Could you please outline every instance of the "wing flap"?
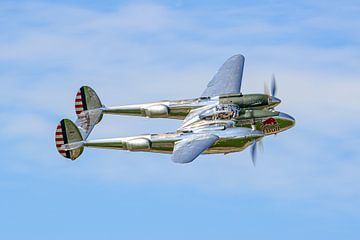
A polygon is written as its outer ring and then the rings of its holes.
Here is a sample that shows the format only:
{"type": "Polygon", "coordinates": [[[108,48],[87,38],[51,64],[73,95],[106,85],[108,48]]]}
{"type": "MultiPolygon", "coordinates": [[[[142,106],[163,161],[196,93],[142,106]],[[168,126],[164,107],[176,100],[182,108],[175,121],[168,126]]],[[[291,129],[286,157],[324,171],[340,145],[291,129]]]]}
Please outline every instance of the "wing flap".
{"type": "Polygon", "coordinates": [[[212,97],[221,95],[226,94],[236,93],[240,93],[244,65],[245,59],[243,55],[239,54],[231,57],[223,64],[215,75],[212,79],[208,84],[205,90],[202,95],[204,97],[212,97]]]}
{"type": "Polygon", "coordinates": [[[218,136],[210,134],[197,134],[183,139],[175,143],[175,145],[172,157],[172,161],[178,163],[190,163],[196,158],[203,152],[215,143],[219,138],[218,136]]]}

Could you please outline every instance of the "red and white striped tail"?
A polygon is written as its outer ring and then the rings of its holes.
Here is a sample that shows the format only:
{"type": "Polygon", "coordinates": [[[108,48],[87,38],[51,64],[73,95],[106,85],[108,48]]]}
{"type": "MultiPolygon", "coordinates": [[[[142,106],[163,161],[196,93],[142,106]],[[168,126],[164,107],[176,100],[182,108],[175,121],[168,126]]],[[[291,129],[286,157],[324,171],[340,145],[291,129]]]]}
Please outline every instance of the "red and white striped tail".
{"type": "Polygon", "coordinates": [[[80,117],[81,113],[88,110],[92,110],[101,108],[103,106],[99,98],[96,93],[91,87],[87,86],[82,86],[79,90],[76,95],[75,102],[75,110],[78,117],[80,117]]]}
{"type": "Polygon", "coordinates": [[[58,152],[64,157],[69,159],[74,160],[80,156],[83,151],[84,147],[83,146],[83,140],[80,132],[78,128],[71,120],[67,119],[64,119],[60,121],[60,122],[57,126],[55,136],[56,147],[58,152]],[[69,144],[74,146],[71,148],[69,148],[69,144]]]}
{"type": "Polygon", "coordinates": [[[82,88],[77,92],[75,100],[75,110],[78,117],[85,109],[84,108],[84,106],[86,103],[83,98],[85,97],[83,92],[83,88],[82,88]]]}
{"type": "Polygon", "coordinates": [[[59,123],[56,129],[55,138],[56,143],[56,147],[59,153],[63,156],[67,158],[69,158],[69,152],[68,152],[63,149],[62,148],[65,143],[65,138],[63,132],[62,124],[60,123],[59,123]]]}

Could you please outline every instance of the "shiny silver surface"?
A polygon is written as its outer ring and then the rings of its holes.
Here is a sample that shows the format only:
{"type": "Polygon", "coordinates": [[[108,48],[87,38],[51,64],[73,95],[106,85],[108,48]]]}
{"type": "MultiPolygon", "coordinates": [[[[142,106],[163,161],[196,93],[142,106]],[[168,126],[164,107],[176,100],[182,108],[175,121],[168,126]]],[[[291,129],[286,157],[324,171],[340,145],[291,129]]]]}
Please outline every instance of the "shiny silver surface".
{"type": "MultiPolygon", "coordinates": [[[[264,135],[270,135],[277,134],[281,132],[285,131],[295,126],[296,121],[293,117],[285,113],[281,112],[280,111],[278,116],[275,116],[266,118],[258,119],[255,124],[255,129],[264,133],[264,135]]],[[[235,127],[240,127],[251,128],[251,123],[237,122],[235,127]]]]}
{"type": "Polygon", "coordinates": [[[169,116],[169,107],[163,104],[160,104],[156,105],[152,105],[144,108],[144,112],[146,117],[153,118],[159,118],[163,117],[165,118],[169,116]]]}
{"type": "Polygon", "coordinates": [[[217,137],[217,141],[203,152],[207,154],[224,153],[228,153],[242,151],[252,143],[254,139],[258,140],[265,136],[261,131],[253,131],[247,128],[227,128],[229,129],[216,130],[210,129],[195,133],[185,133],[179,132],[160,134],[144,135],[122,138],[114,138],[93,140],[89,140],[84,143],[84,147],[103,148],[122,150],[129,150],[147,152],[154,152],[171,154],[173,151],[176,143],[187,139],[196,139],[200,136],[212,135],[217,137]],[[137,149],[128,149],[128,143],[141,143],[137,149]],[[147,148],[148,144],[142,144],[145,143],[144,139],[150,142],[151,147],[147,148]]]}
{"type": "Polygon", "coordinates": [[[280,99],[273,96],[270,96],[269,99],[269,103],[270,107],[273,107],[271,108],[278,106],[281,102],[281,100],[280,99]]]}
{"type": "Polygon", "coordinates": [[[151,142],[149,139],[145,138],[134,138],[136,139],[132,139],[125,141],[124,148],[126,148],[126,150],[133,151],[147,151],[151,149],[151,142]]]}
{"type": "Polygon", "coordinates": [[[213,145],[215,142],[219,140],[218,136],[211,134],[205,133],[203,134],[193,134],[179,141],[175,142],[172,157],[172,161],[178,163],[187,163],[191,162],[203,152],[213,145]]]}
{"type": "Polygon", "coordinates": [[[245,59],[243,55],[239,54],[231,57],[222,65],[213,78],[208,84],[207,87],[201,96],[209,97],[220,96],[218,95],[233,93],[240,93],[242,78],[245,59]]]}
{"type": "Polygon", "coordinates": [[[219,100],[195,98],[197,99],[168,101],[169,100],[156,102],[141,104],[137,104],[120,106],[106,107],[103,111],[104,115],[105,114],[126,115],[131,116],[136,116],[156,118],[162,118],[177,119],[181,120],[185,119],[188,114],[193,110],[199,108],[213,104],[216,104],[219,100]]]}
{"type": "Polygon", "coordinates": [[[165,100],[156,102],[109,107],[104,107],[94,90],[86,86],[80,88],[75,100],[75,106],[78,119],[76,125],[69,120],[62,120],[56,129],[56,145],[60,154],[73,160],[80,156],[84,147],[124,150],[138,152],[151,152],[173,154],[172,161],[179,163],[189,163],[201,154],[224,154],[241,151],[252,145],[252,156],[255,163],[256,144],[265,136],[276,134],[287,130],[295,125],[295,119],[286,113],[275,111],[274,108],[280,104],[281,100],[275,97],[276,89],[275,79],[273,82],[271,94],[267,93],[246,94],[240,93],[245,58],[239,54],[228,59],[221,67],[207,86],[201,97],[192,99],[176,100],[165,100]],[[103,114],[111,114],[137,116],[152,118],[166,118],[184,120],[176,132],[156,134],[150,134],[127,137],[86,140],[94,126],[100,122],[103,114]]]}

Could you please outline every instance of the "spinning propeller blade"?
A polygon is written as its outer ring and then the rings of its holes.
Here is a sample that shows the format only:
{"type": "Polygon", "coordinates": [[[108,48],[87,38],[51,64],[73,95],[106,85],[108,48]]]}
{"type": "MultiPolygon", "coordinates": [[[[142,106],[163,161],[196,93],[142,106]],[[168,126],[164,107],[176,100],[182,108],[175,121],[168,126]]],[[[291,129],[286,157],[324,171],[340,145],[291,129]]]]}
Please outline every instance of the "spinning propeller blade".
{"type": "Polygon", "coordinates": [[[268,85],[265,81],[264,86],[264,92],[269,98],[269,105],[271,105],[271,108],[274,109],[274,107],[281,103],[281,100],[276,97],[275,96],[277,92],[277,87],[275,75],[273,73],[271,81],[271,89],[269,89],[268,85]]]}
{"type": "Polygon", "coordinates": [[[263,153],[264,149],[263,144],[261,139],[258,143],[254,138],[252,145],[251,146],[251,154],[252,162],[254,166],[255,167],[256,167],[256,163],[258,150],[259,148],[262,153],[263,153]]]}
{"type": "Polygon", "coordinates": [[[265,81],[264,84],[264,93],[269,96],[270,96],[270,91],[267,83],[265,81]]]}
{"type": "Polygon", "coordinates": [[[276,80],[274,73],[272,76],[271,87],[271,94],[274,98],[275,96],[277,91],[276,80]]]}
{"type": "Polygon", "coordinates": [[[271,92],[268,85],[265,81],[264,86],[264,93],[269,96],[274,97],[275,97],[277,90],[276,79],[274,74],[272,75],[271,84],[271,92]]]}
{"type": "Polygon", "coordinates": [[[257,150],[257,144],[255,139],[254,138],[253,143],[251,147],[251,154],[252,162],[255,168],[256,164],[257,150]]]}

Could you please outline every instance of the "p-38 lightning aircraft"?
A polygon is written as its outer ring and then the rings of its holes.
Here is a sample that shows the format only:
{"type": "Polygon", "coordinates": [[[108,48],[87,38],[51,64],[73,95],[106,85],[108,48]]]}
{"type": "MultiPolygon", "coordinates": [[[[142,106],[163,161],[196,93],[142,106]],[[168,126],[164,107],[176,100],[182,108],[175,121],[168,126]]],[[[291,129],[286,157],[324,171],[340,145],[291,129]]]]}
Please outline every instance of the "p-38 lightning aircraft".
{"type": "Polygon", "coordinates": [[[172,160],[177,163],[190,163],[201,154],[216,154],[221,153],[225,154],[242,151],[250,145],[252,160],[255,165],[257,144],[264,136],[275,134],[287,130],[295,125],[295,119],[289,115],[273,109],[282,102],[275,97],[276,89],[275,78],[272,82],[271,93],[266,86],[264,94],[244,94],[240,93],[245,57],[239,54],[231,57],[223,64],[208,85],[201,97],[185,100],[163,101],[141,104],[110,107],[105,107],[93,89],[87,86],[81,87],[76,96],[75,103],[77,118],[76,124],[67,119],[62,120],[56,128],[56,146],[58,151],[62,156],[74,160],[80,156],[85,147],[114,149],[145,152],[172,153],[172,160]],[[153,118],[167,118],[183,120],[181,125],[176,132],[170,133],[140,135],[136,136],[93,140],[87,139],[96,124],[100,122],[104,114],[112,114],[138,116],[153,118]]]}

